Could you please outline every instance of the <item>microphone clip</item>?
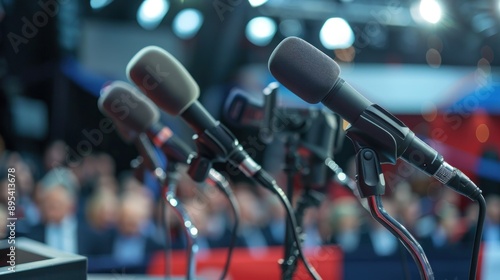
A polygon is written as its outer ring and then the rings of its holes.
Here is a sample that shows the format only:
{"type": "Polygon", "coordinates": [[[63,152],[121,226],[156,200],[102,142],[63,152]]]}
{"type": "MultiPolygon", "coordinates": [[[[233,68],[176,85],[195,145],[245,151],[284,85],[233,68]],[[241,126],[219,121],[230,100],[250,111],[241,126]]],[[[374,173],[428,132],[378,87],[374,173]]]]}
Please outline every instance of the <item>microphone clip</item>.
{"type": "Polygon", "coordinates": [[[386,163],[395,164],[397,160],[414,137],[413,132],[391,114],[379,106],[375,104],[366,109],[353,124],[346,129],[346,136],[351,139],[356,149],[359,150],[364,147],[368,147],[376,151],[379,157],[380,163],[386,163]]]}
{"type": "Polygon", "coordinates": [[[226,127],[219,123],[217,125],[206,130],[200,134],[196,134],[192,137],[196,144],[198,152],[197,156],[193,159],[188,171],[188,173],[195,182],[202,182],[207,178],[214,162],[224,162],[228,161],[232,166],[236,167],[248,177],[252,177],[262,168],[258,164],[254,162],[243,148],[237,139],[226,127]]]}
{"type": "Polygon", "coordinates": [[[364,198],[371,196],[379,196],[385,194],[385,182],[384,177],[382,173],[379,159],[377,153],[373,149],[367,148],[362,148],[357,152],[356,157],[356,162],[357,172],[356,179],[358,183],[358,189],[361,197],[364,198]]]}

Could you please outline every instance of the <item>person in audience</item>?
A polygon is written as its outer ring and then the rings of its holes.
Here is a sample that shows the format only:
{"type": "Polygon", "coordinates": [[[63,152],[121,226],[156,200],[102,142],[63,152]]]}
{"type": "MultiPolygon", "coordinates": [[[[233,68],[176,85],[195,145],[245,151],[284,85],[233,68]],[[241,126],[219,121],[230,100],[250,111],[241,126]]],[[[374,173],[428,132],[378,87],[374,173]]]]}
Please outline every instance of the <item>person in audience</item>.
{"type": "Polygon", "coordinates": [[[285,210],[283,206],[275,195],[268,194],[264,199],[265,203],[268,220],[266,221],[267,227],[264,228],[264,234],[265,234],[270,246],[274,246],[283,245],[285,238],[286,214],[285,210]]]}
{"type": "Polygon", "coordinates": [[[235,187],[235,194],[240,207],[240,232],[238,245],[241,246],[251,248],[250,253],[256,255],[260,254],[259,248],[260,249],[264,248],[270,244],[270,242],[264,233],[265,219],[265,214],[263,211],[262,203],[257,196],[255,192],[252,192],[252,188],[256,188],[245,182],[240,182],[235,187]]]}
{"type": "Polygon", "coordinates": [[[75,214],[76,200],[77,181],[74,175],[69,169],[59,167],[53,169],[42,178],[38,185],[39,198],[38,203],[41,213],[41,223],[33,227],[27,235],[29,237],[33,239],[44,243],[56,249],[67,252],[80,254],[88,256],[101,253],[101,243],[95,232],[90,229],[84,222],[77,219],[75,214]]]}
{"type": "Polygon", "coordinates": [[[330,211],[330,220],[332,231],[331,242],[340,246],[345,253],[353,253],[363,246],[369,242],[368,237],[361,227],[362,221],[362,217],[358,203],[355,198],[345,196],[332,202],[330,211]]]}
{"type": "Polygon", "coordinates": [[[89,200],[86,205],[86,218],[90,226],[95,230],[103,233],[114,228],[116,225],[118,219],[119,201],[114,191],[106,188],[103,188],[96,191],[89,200]]]}
{"type": "Polygon", "coordinates": [[[56,140],[49,145],[45,151],[43,159],[43,164],[45,172],[48,172],[54,168],[61,167],[65,167],[67,164],[67,150],[68,148],[65,142],[61,140],[56,140]]]}
{"type": "Polygon", "coordinates": [[[490,243],[496,243],[500,244],[500,196],[492,194],[486,198],[486,203],[487,207],[486,214],[486,220],[484,229],[483,234],[483,241],[490,243]]]}
{"type": "Polygon", "coordinates": [[[127,273],[145,273],[150,258],[153,253],[161,248],[148,233],[148,227],[151,220],[152,202],[151,197],[142,189],[134,189],[133,187],[125,190],[119,202],[119,210],[116,230],[112,231],[106,243],[105,248],[107,255],[95,260],[88,265],[95,271],[106,271],[120,269],[125,269],[127,273]]]}
{"type": "MultiPolygon", "coordinates": [[[[39,223],[40,221],[40,212],[35,201],[35,182],[33,169],[23,157],[17,153],[11,153],[8,160],[7,166],[11,167],[15,169],[15,179],[16,203],[17,209],[16,214],[19,218],[16,230],[18,234],[23,235],[27,233],[31,227],[39,223]]],[[[4,194],[8,194],[6,190],[4,194]]]]}
{"type": "Polygon", "coordinates": [[[423,248],[430,250],[432,249],[443,250],[450,250],[455,248],[459,245],[461,228],[460,227],[460,213],[456,205],[447,202],[443,200],[437,205],[436,212],[436,226],[434,232],[429,236],[421,238],[420,242],[423,248]]]}

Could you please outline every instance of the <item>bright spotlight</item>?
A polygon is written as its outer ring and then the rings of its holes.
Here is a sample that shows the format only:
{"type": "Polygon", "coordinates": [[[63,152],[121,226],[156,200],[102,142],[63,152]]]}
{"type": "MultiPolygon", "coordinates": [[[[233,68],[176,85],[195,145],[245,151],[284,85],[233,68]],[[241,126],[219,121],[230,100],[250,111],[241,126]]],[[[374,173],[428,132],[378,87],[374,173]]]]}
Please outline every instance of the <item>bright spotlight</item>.
{"type": "Polygon", "coordinates": [[[94,9],[100,9],[110,4],[114,0],[90,0],[90,6],[94,9]]]}
{"type": "Polygon", "coordinates": [[[170,3],[166,0],[144,0],[140,6],[137,13],[137,20],[140,26],[146,29],[150,30],[156,28],[161,22],[165,16],[169,9],[170,3]]]}
{"type": "Polygon", "coordinates": [[[266,3],[269,0],[248,0],[251,6],[253,7],[257,7],[262,5],[266,3]]]}
{"type": "Polygon", "coordinates": [[[340,18],[329,18],[324,24],[320,31],[320,40],[323,46],[328,49],[344,49],[350,47],[354,42],[355,37],[353,31],[349,25],[344,19],[340,18]]]}
{"type": "Polygon", "coordinates": [[[265,46],[270,43],[276,32],[277,26],[275,22],[271,18],[265,17],[256,17],[249,21],[246,27],[246,36],[249,41],[254,44],[258,46],[265,46]]]}
{"type": "Polygon", "coordinates": [[[419,11],[422,18],[426,21],[434,24],[440,21],[442,14],[442,12],[441,7],[437,1],[433,0],[421,0],[419,8],[419,11]]]}
{"type": "Polygon", "coordinates": [[[201,27],[203,23],[203,16],[201,12],[195,9],[188,8],[190,9],[185,9],[179,12],[176,16],[173,21],[173,31],[179,38],[184,39],[189,39],[195,36],[201,27]]]}

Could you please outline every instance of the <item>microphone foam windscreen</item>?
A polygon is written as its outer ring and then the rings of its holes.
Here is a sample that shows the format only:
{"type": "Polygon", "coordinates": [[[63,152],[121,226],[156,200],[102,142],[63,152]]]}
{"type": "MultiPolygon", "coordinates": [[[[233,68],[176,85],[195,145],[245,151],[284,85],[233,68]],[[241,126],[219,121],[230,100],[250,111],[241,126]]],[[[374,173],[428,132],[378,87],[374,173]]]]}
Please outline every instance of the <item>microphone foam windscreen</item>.
{"type": "Polygon", "coordinates": [[[162,109],[172,115],[179,115],[199,98],[199,87],[192,77],[180,62],[169,53],[161,48],[154,46],[148,46],[139,51],[131,60],[128,64],[126,71],[129,79],[133,82],[152,100],[162,109]]]}
{"type": "Polygon", "coordinates": [[[272,53],[269,60],[268,66],[271,73],[277,80],[291,91],[307,102],[312,104],[319,103],[329,92],[332,89],[338,78],[340,73],[340,68],[335,61],[319,50],[307,42],[297,37],[288,37],[281,42],[272,53]]]}
{"type": "Polygon", "coordinates": [[[155,104],[145,96],[139,93],[133,86],[121,81],[115,81],[101,90],[101,95],[98,101],[98,106],[101,111],[113,119],[115,123],[120,123],[133,130],[140,132],[146,131],[149,128],[154,124],[159,121],[159,111],[155,104]]]}

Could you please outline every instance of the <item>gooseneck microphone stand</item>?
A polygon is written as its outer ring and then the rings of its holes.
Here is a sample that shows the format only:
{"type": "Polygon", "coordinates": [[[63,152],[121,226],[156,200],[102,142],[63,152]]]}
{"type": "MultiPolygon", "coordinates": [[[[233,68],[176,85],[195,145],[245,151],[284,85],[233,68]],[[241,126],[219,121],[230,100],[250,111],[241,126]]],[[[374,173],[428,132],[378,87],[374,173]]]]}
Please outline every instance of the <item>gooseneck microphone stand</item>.
{"type": "Polygon", "coordinates": [[[179,163],[172,162],[168,162],[167,173],[167,186],[166,184],[167,191],[165,195],[166,200],[173,209],[182,222],[184,229],[186,233],[187,241],[187,268],[186,279],[194,279],[196,271],[196,262],[195,258],[199,248],[197,242],[198,230],[192,222],[187,212],[178,199],[176,193],[179,177],[176,166],[179,163]]]}
{"type": "MultiPolygon", "coordinates": [[[[142,132],[136,141],[136,145],[144,161],[146,167],[151,171],[162,187],[161,193],[165,196],[167,203],[173,208],[175,213],[182,222],[187,238],[187,268],[186,279],[194,279],[196,268],[196,262],[195,258],[198,251],[198,246],[196,242],[198,231],[185,209],[176,196],[177,185],[179,180],[179,175],[177,169],[178,161],[173,155],[166,155],[167,159],[167,165],[166,172],[162,169],[155,151],[147,136],[142,132]]],[[[165,230],[167,247],[166,258],[166,275],[170,275],[170,254],[169,247],[171,241],[170,234],[166,218],[167,216],[165,212],[167,208],[162,207],[162,221],[165,230]]]]}
{"type": "Polygon", "coordinates": [[[371,148],[355,145],[357,148],[356,161],[358,189],[362,198],[367,198],[371,214],[373,218],[393,234],[401,242],[411,255],[417,265],[421,278],[427,280],[434,280],[434,275],[432,269],[423,249],[415,238],[397,221],[386,212],[383,206],[380,196],[385,193],[385,181],[382,173],[379,159],[377,153],[371,148]]]}
{"type": "MultiPolygon", "coordinates": [[[[248,155],[236,138],[229,130],[219,123],[217,126],[205,130],[195,135],[194,138],[197,148],[197,157],[194,158],[188,170],[188,173],[194,181],[200,182],[206,179],[211,168],[214,162],[226,162],[230,164],[232,168],[237,168],[249,178],[251,178],[257,183],[274,193],[284,205],[288,218],[293,229],[297,228],[296,221],[293,209],[286,195],[273,178],[255,162],[248,155]]],[[[314,279],[322,279],[310,264],[306,258],[302,251],[301,245],[297,244],[297,253],[304,264],[310,276],[314,279]]],[[[299,242],[299,235],[295,229],[290,232],[297,243],[299,242]]]]}

